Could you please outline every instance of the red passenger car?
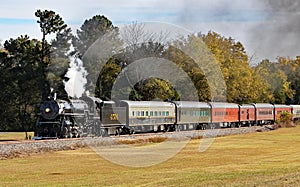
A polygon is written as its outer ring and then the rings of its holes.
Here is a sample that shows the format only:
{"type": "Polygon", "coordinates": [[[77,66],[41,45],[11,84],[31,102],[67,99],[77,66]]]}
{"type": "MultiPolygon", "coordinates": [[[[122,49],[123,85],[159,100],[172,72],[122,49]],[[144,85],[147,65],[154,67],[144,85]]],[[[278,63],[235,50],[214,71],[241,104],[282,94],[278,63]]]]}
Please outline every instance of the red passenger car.
{"type": "Polygon", "coordinates": [[[275,112],[275,120],[280,118],[281,113],[283,112],[287,112],[291,114],[292,112],[292,107],[288,105],[282,105],[274,104],[275,112]]]}
{"type": "Polygon", "coordinates": [[[240,125],[241,125],[245,126],[246,125],[250,126],[254,124],[255,122],[255,107],[253,105],[247,104],[241,104],[243,105],[239,105],[240,110],[239,111],[240,116],[239,121],[240,119],[240,125]]]}
{"type": "Polygon", "coordinates": [[[211,113],[212,117],[212,121],[211,121],[213,125],[217,125],[217,127],[231,127],[238,126],[239,122],[239,108],[238,104],[230,103],[224,103],[210,102],[209,104],[211,105],[212,111],[211,113]]]}
{"type": "Polygon", "coordinates": [[[274,123],[275,118],[274,113],[274,105],[266,103],[254,103],[256,104],[252,104],[255,108],[256,124],[260,125],[265,124],[270,124],[274,123]]]}

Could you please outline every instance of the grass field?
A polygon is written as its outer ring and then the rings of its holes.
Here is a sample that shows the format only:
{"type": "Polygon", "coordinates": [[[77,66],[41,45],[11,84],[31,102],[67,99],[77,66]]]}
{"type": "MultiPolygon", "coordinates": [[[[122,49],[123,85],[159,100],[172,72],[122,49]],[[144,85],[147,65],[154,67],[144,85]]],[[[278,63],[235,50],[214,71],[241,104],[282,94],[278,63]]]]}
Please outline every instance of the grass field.
{"type": "Polygon", "coordinates": [[[144,168],[132,168],[113,164],[97,155],[90,148],[84,148],[76,150],[52,152],[21,158],[5,160],[0,160],[0,186],[177,186],[269,186],[300,186],[300,125],[295,128],[286,128],[268,132],[229,136],[216,138],[216,139],[206,152],[200,153],[199,148],[200,139],[190,141],[184,149],[174,157],[160,164],[144,168]]]}
{"type": "MultiPolygon", "coordinates": [[[[15,141],[21,140],[25,140],[25,132],[1,132],[0,135],[0,141],[4,141],[8,140],[15,141]]],[[[33,137],[34,133],[32,132],[28,132],[28,136],[33,137]]]]}

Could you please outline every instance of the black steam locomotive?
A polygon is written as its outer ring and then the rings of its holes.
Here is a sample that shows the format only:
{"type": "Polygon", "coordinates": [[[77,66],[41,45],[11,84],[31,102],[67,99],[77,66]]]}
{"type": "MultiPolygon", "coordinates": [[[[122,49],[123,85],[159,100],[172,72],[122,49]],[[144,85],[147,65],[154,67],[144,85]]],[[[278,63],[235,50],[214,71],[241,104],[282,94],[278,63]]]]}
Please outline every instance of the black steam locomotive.
{"type": "Polygon", "coordinates": [[[113,133],[119,133],[126,130],[123,129],[126,123],[124,107],[116,107],[114,102],[110,101],[104,101],[99,98],[87,96],[84,96],[79,99],[73,99],[67,96],[58,96],[54,94],[48,97],[41,105],[36,124],[34,128],[34,138],[37,139],[60,138],[75,138],[85,136],[106,136],[113,133]]]}

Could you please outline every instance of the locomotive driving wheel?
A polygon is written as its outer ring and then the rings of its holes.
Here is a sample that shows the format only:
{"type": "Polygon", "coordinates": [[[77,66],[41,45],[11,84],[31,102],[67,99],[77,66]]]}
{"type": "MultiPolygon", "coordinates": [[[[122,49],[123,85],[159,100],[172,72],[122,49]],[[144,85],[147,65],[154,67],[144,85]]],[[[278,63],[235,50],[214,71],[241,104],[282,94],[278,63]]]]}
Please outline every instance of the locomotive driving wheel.
{"type": "Polygon", "coordinates": [[[80,133],[79,133],[78,129],[74,128],[72,130],[72,138],[79,138],[80,137],[80,133]]]}
{"type": "Polygon", "coordinates": [[[100,131],[100,136],[104,137],[108,137],[108,129],[106,128],[101,128],[100,131]]]}
{"type": "Polygon", "coordinates": [[[116,131],[115,136],[120,136],[122,133],[122,129],[123,128],[120,127],[116,128],[116,131]]]}
{"type": "Polygon", "coordinates": [[[71,122],[69,120],[65,119],[63,119],[62,122],[62,130],[61,137],[64,138],[71,138],[72,136],[72,132],[70,128],[70,126],[71,122]]]}

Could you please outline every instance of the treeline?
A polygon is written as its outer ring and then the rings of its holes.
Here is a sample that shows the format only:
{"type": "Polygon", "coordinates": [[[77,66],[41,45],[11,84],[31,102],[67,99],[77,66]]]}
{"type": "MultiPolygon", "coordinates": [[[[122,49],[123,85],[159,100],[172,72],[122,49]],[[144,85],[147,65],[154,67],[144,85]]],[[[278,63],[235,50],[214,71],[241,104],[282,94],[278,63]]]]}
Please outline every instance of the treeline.
{"type": "Polygon", "coordinates": [[[138,100],[178,100],[185,99],[205,101],[223,101],[241,103],[261,102],[295,104],[300,104],[300,57],[293,59],[281,57],[275,62],[264,60],[253,67],[249,65],[249,58],[242,44],[232,38],[226,38],[214,32],[200,33],[180,38],[167,44],[159,41],[165,36],[143,32],[143,25],[134,24],[126,29],[126,37],[120,38],[119,28],[113,25],[111,21],[104,16],[98,15],[86,20],[74,35],[69,27],[63,20],[60,15],[52,11],[38,9],[35,13],[42,35],[42,39],[33,39],[26,35],[7,40],[0,47],[0,130],[20,130],[25,131],[32,130],[41,101],[47,97],[51,88],[62,94],[66,94],[64,85],[69,79],[66,74],[70,66],[71,56],[86,73],[87,82],[85,89],[96,96],[109,99],[116,98],[138,100]],[[173,77],[173,81],[156,76],[143,78],[143,72],[138,74],[139,67],[134,68],[135,74],[127,70],[138,65],[134,62],[143,59],[151,59],[142,68],[152,68],[153,72],[163,72],[165,77],[173,77]],[[169,66],[153,67],[156,63],[155,59],[165,59],[161,62],[173,62],[175,66],[183,70],[187,76],[178,76],[169,66]],[[113,88],[118,80],[123,80],[116,92],[113,88]],[[56,36],[51,41],[45,40],[49,35],[56,36]],[[190,87],[196,88],[196,95],[191,91],[190,87]],[[219,70],[220,78],[217,71],[210,71],[215,68],[219,70]],[[131,77],[140,77],[134,80],[131,77]],[[186,51],[192,51],[190,55],[186,51]],[[171,71],[161,71],[166,69],[171,71]],[[107,59],[102,57],[106,55],[107,59]]]}

